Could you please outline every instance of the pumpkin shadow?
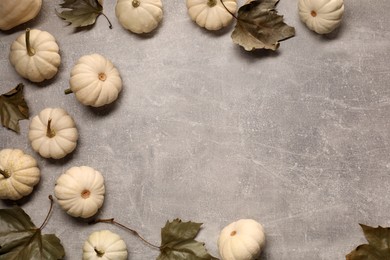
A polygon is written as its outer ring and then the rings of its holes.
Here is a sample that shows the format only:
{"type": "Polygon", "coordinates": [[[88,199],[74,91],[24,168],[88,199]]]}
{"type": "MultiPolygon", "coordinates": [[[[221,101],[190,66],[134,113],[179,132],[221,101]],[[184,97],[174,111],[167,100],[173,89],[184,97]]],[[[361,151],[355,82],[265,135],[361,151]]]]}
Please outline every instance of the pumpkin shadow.
{"type": "Polygon", "coordinates": [[[33,191],[28,195],[18,200],[3,200],[3,202],[6,206],[10,207],[17,206],[21,207],[26,204],[33,200],[37,194],[35,191],[35,190],[39,190],[42,182],[42,176],[41,174],[41,179],[38,184],[33,187],[33,191]]]}
{"type": "Polygon", "coordinates": [[[80,139],[78,139],[76,147],[72,152],[68,154],[64,157],[59,159],[47,158],[46,159],[47,162],[52,165],[64,165],[66,164],[73,159],[73,157],[77,156],[77,151],[80,144],[80,139]]]}
{"type": "Polygon", "coordinates": [[[123,95],[124,87],[122,87],[122,91],[119,93],[118,98],[111,103],[100,107],[96,107],[88,106],[87,109],[96,116],[102,117],[106,116],[110,114],[118,108],[118,104],[122,102],[121,101],[123,95]]]}

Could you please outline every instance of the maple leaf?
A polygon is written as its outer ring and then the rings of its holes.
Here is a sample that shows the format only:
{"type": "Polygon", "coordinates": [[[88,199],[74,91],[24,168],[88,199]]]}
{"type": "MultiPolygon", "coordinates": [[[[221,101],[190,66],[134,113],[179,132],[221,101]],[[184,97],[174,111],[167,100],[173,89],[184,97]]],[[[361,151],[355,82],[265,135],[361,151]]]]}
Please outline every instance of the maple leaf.
{"type": "Polygon", "coordinates": [[[360,245],[354,250],[346,256],[346,260],[381,260],[390,259],[390,228],[384,228],[380,226],[376,228],[360,224],[363,230],[365,237],[370,244],[364,244],[360,245]]]}
{"type": "Polygon", "coordinates": [[[205,248],[203,243],[196,241],[195,238],[200,230],[202,223],[187,222],[183,222],[178,219],[176,219],[171,222],[167,221],[165,227],[161,229],[161,239],[160,254],[156,260],[168,260],[172,259],[179,260],[212,260],[216,259],[209,254],[205,248]]]}
{"type": "Polygon", "coordinates": [[[275,8],[279,0],[255,0],[247,4],[246,4],[239,8],[237,17],[237,22],[234,30],[231,35],[233,42],[243,47],[245,50],[250,51],[256,49],[265,49],[276,50],[279,46],[279,42],[294,36],[295,34],[295,28],[289,26],[283,22],[283,16],[279,15],[278,14],[275,8]]]}
{"type": "Polygon", "coordinates": [[[6,93],[0,96],[0,112],[1,122],[3,126],[14,131],[20,133],[19,120],[28,119],[29,115],[29,109],[23,95],[23,90],[24,86],[21,82],[17,87],[6,93]]]}
{"type": "Polygon", "coordinates": [[[69,10],[65,10],[61,12],[56,11],[57,15],[68,22],[75,27],[83,27],[87,26],[92,25],[96,22],[97,17],[101,15],[105,16],[109,24],[109,28],[112,29],[112,25],[108,18],[103,12],[103,8],[100,1],[96,0],[65,0],[60,6],[66,9],[71,9],[69,10]]]}
{"type": "Polygon", "coordinates": [[[10,209],[0,209],[0,260],[19,260],[23,259],[44,260],[53,260],[62,259],[65,255],[64,249],[59,239],[54,234],[48,234],[42,235],[41,230],[47,221],[47,217],[40,228],[37,228],[32,222],[29,216],[19,207],[15,207],[10,209]]]}

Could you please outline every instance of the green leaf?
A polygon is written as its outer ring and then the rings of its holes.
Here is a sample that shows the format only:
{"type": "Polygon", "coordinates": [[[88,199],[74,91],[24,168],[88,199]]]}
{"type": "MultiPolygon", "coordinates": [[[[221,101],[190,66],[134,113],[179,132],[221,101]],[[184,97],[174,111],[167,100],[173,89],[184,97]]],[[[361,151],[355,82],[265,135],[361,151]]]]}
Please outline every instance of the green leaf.
{"type": "Polygon", "coordinates": [[[354,250],[346,256],[346,260],[381,260],[390,259],[390,228],[384,228],[380,226],[376,228],[360,224],[363,230],[365,236],[369,244],[360,245],[354,250]]]}
{"type": "MultiPolygon", "coordinates": [[[[92,25],[96,22],[97,17],[103,13],[103,8],[98,0],[64,0],[64,3],[60,4],[61,8],[71,9],[69,10],[65,10],[60,13],[57,11],[57,15],[68,22],[75,27],[82,27],[92,25]]],[[[109,28],[112,28],[111,23],[109,28]]]]}
{"type": "Polygon", "coordinates": [[[3,126],[14,131],[18,133],[20,132],[19,123],[18,121],[24,119],[28,119],[29,115],[29,109],[23,95],[23,91],[24,85],[21,83],[16,87],[7,93],[0,96],[0,110],[1,122],[3,126]]]}
{"type": "Polygon", "coordinates": [[[161,252],[157,259],[158,260],[173,260],[171,259],[180,260],[212,260],[217,259],[210,255],[204,247],[204,243],[196,241],[195,238],[200,231],[201,223],[187,222],[183,222],[178,219],[176,219],[171,222],[167,221],[166,225],[161,230],[161,243],[160,250],[161,252]]]}
{"type": "Polygon", "coordinates": [[[53,260],[62,259],[65,255],[64,249],[59,240],[54,234],[42,235],[41,229],[36,227],[32,222],[29,216],[19,207],[15,207],[11,209],[0,209],[0,260],[20,260],[24,259],[35,260],[53,260]]]}
{"type": "Polygon", "coordinates": [[[278,14],[275,8],[279,0],[255,0],[240,7],[238,11],[237,23],[231,36],[233,40],[233,42],[243,47],[245,50],[250,51],[256,49],[265,49],[276,50],[279,46],[279,42],[294,36],[295,34],[295,28],[289,26],[283,22],[283,16],[279,15],[278,14]]]}

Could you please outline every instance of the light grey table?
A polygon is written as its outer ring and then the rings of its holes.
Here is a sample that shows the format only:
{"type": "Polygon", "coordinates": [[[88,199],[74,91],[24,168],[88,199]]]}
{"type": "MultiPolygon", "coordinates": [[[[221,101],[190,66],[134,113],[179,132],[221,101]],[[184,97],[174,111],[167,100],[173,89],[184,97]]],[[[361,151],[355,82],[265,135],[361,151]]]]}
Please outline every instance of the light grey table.
{"type": "MultiPolygon", "coordinates": [[[[0,148],[20,148],[37,158],[43,177],[38,187],[21,205],[37,225],[42,222],[49,205],[47,196],[53,193],[54,184],[59,175],[72,166],[88,165],[102,172],[105,178],[107,194],[104,205],[98,217],[112,217],[137,230],[154,244],[160,244],[160,229],[168,219],[180,218],[205,223],[199,237],[213,255],[218,255],[216,240],[221,229],[230,222],[243,218],[252,218],[265,225],[267,244],[261,260],[340,259],[365,240],[358,224],[390,226],[390,184],[390,90],[390,21],[388,17],[390,2],[386,0],[368,1],[345,0],[345,14],[341,29],[327,36],[319,36],[308,30],[299,20],[296,1],[282,0],[278,6],[279,13],[284,14],[286,22],[296,28],[296,37],[282,43],[279,51],[248,53],[232,43],[230,36],[233,26],[215,34],[203,30],[189,19],[184,0],[164,1],[164,19],[158,30],[150,36],[136,36],[121,27],[114,14],[114,1],[105,1],[105,13],[111,18],[114,28],[110,31],[104,18],[100,16],[95,27],[89,30],[74,31],[56,16],[54,10],[61,1],[44,1],[41,13],[37,19],[10,32],[0,32],[0,89],[2,94],[21,81],[26,85],[25,95],[33,117],[46,107],[63,107],[74,117],[80,134],[79,146],[72,155],[58,161],[44,159],[32,150],[27,137],[29,120],[20,121],[21,135],[0,128],[0,148]],[[106,108],[94,109],[80,105],[72,95],[66,96],[62,93],[68,86],[69,74],[78,57],[97,52],[112,60],[122,74],[124,89],[116,103],[106,108]],[[17,75],[8,60],[9,46],[27,26],[48,31],[56,37],[61,48],[62,62],[59,73],[53,80],[40,84],[33,84],[17,75]]],[[[158,253],[124,230],[105,224],[88,226],[81,220],[70,217],[56,204],[51,219],[43,232],[57,234],[66,249],[67,259],[80,259],[84,241],[94,230],[109,229],[121,235],[127,243],[130,259],[153,260],[158,253]]],[[[6,203],[0,201],[0,207],[9,207],[6,203]]]]}

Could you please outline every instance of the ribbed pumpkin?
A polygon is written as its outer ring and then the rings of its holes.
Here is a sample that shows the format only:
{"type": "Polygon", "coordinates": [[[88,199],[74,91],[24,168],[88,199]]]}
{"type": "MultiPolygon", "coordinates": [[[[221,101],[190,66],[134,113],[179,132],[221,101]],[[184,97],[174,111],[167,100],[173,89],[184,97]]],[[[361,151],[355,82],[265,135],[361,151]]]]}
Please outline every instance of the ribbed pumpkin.
{"type": "Polygon", "coordinates": [[[39,182],[40,178],[40,171],[38,167],[35,159],[31,156],[18,149],[4,149],[0,151],[0,199],[6,199],[17,200],[23,197],[29,195],[33,191],[33,187],[39,182]]]}
{"type": "Polygon", "coordinates": [[[0,30],[7,30],[11,29],[16,26],[35,18],[41,9],[42,4],[42,0],[0,0],[0,30]]]}
{"type": "Polygon", "coordinates": [[[27,79],[33,82],[41,82],[46,79],[51,79],[56,75],[61,59],[59,52],[59,47],[54,37],[49,32],[33,29],[34,30],[27,29],[26,32],[19,36],[12,44],[9,58],[11,63],[15,68],[18,74],[27,79]]]}
{"type": "MultiPolygon", "coordinates": [[[[74,93],[78,101],[85,105],[96,107],[98,107],[109,104],[116,100],[122,88],[122,81],[118,70],[114,66],[111,61],[99,54],[92,54],[90,55],[86,55],[81,57],[71,71],[70,86],[70,91],[74,93]]],[[[66,91],[67,94],[69,91],[66,91]]]]}
{"type": "Polygon", "coordinates": [[[144,33],[148,33],[154,30],[158,25],[162,19],[163,15],[162,6],[161,0],[117,0],[115,11],[117,17],[121,25],[132,32],[139,34],[144,33]]]}
{"type": "Polygon", "coordinates": [[[69,116],[65,110],[61,108],[46,108],[31,120],[28,137],[31,142],[32,148],[42,156],[42,157],[58,159],[62,158],[73,151],[77,147],[78,133],[75,124],[71,116],[69,116]]]}
{"type": "Polygon", "coordinates": [[[55,195],[61,207],[71,216],[76,217],[88,218],[96,214],[99,208],[103,205],[105,190],[104,179],[101,173],[88,166],[82,166],[80,167],[73,167],[68,170],[57,179],[55,190],[55,195]]]}
{"type": "Polygon", "coordinates": [[[319,34],[326,34],[331,32],[339,26],[341,22],[344,11],[344,5],[343,0],[299,0],[298,8],[301,21],[305,23],[309,29],[314,31],[319,34]]]}
{"type": "Polygon", "coordinates": [[[126,260],[128,255],[127,248],[125,243],[120,236],[108,230],[97,231],[92,233],[85,242],[83,248],[83,260],[126,260]]]}
{"type": "MultiPolygon", "coordinates": [[[[203,27],[209,30],[218,30],[228,25],[232,21],[233,17],[225,8],[221,2],[221,0],[186,0],[189,15],[193,21],[194,21],[201,27],[203,27]]],[[[237,8],[236,0],[223,0],[223,2],[226,7],[231,13],[235,13],[237,8]]]]}
{"type": "Polygon", "coordinates": [[[265,243],[265,237],[264,230],[261,224],[251,219],[241,219],[226,226],[221,232],[218,241],[218,246],[220,254],[223,260],[252,260],[256,259],[260,255],[265,243]]]}

